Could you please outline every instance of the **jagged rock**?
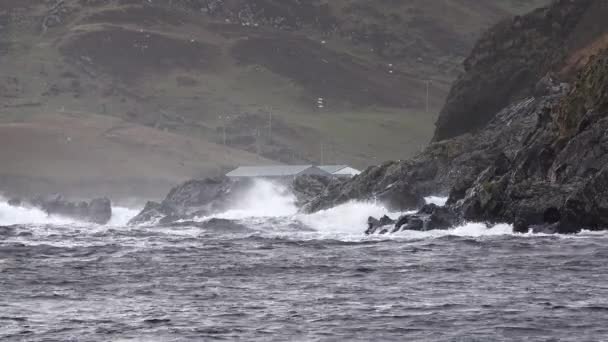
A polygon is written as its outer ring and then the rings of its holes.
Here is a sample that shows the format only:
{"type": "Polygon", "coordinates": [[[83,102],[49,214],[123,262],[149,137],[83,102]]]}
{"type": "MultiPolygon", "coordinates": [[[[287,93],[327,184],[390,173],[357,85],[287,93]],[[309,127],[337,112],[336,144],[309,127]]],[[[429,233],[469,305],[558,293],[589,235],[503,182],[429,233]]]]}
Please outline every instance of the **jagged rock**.
{"type": "Polygon", "coordinates": [[[397,211],[401,211],[414,209],[424,204],[424,199],[414,182],[408,180],[416,178],[402,173],[406,169],[398,162],[390,162],[383,165],[370,168],[364,172],[363,176],[359,175],[347,180],[342,183],[329,186],[323,194],[315,198],[307,204],[306,209],[312,212],[333,207],[353,200],[364,201],[378,201],[382,203],[391,210],[397,211]]]}
{"type": "MultiPolygon", "coordinates": [[[[478,131],[494,118],[495,114],[510,103],[527,97],[533,94],[541,76],[553,71],[564,77],[576,70],[578,61],[574,61],[564,58],[572,53],[568,48],[592,45],[607,29],[602,25],[598,25],[598,30],[581,30],[579,26],[593,14],[597,18],[608,15],[608,8],[602,1],[588,0],[558,0],[548,7],[539,9],[529,14],[506,21],[496,26],[483,35],[464,64],[466,72],[454,84],[437,121],[434,142],[455,137],[459,135],[478,131]]],[[[591,48],[580,55],[581,61],[595,48],[591,48]]],[[[545,89],[537,94],[542,96],[546,87],[540,87],[545,89]]]]}
{"type": "Polygon", "coordinates": [[[461,222],[461,218],[448,207],[441,207],[434,204],[427,204],[420,209],[415,215],[404,215],[400,217],[395,226],[395,231],[410,230],[424,231],[433,230],[443,230],[455,227],[455,226],[461,222]]]}
{"type": "Polygon", "coordinates": [[[368,228],[365,232],[366,235],[370,235],[379,232],[380,234],[384,234],[388,232],[388,226],[396,224],[394,223],[396,222],[386,215],[378,219],[371,217],[368,218],[368,228]]]}
{"type": "Polygon", "coordinates": [[[323,175],[303,175],[297,177],[291,182],[290,187],[296,196],[299,204],[304,205],[325,192],[327,188],[331,186],[333,187],[337,186],[341,182],[338,178],[322,176],[323,175]]]}
{"type": "Polygon", "coordinates": [[[162,207],[160,203],[151,201],[148,201],[142,210],[135,217],[131,218],[128,224],[131,225],[138,225],[148,223],[154,223],[159,222],[163,219],[167,217],[171,217],[172,213],[173,212],[163,211],[169,207],[162,207]]]}
{"type": "Polygon", "coordinates": [[[239,198],[252,185],[251,180],[246,179],[242,180],[233,180],[226,177],[219,178],[209,178],[202,180],[190,180],[172,189],[166,197],[161,203],[149,202],[141,212],[128,223],[131,225],[147,223],[152,224],[166,224],[180,220],[189,220],[195,217],[208,215],[222,210],[228,208],[231,203],[239,198]]]}
{"type": "Polygon", "coordinates": [[[396,220],[394,220],[387,216],[377,219],[373,217],[368,217],[368,228],[364,233],[368,235],[379,233],[384,234],[389,232],[394,233],[401,231],[410,230],[418,231],[441,230],[452,228],[462,222],[458,214],[453,211],[448,207],[441,207],[434,204],[427,204],[420,209],[416,214],[409,214],[403,215],[396,220]]]}
{"type": "Polygon", "coordinates": [[[451,202],[456,209],[461,211],[466,219],[475,220],[514,222],[514,231],[521,232],[575,233],[583,229],[604,229],[608,227],[608,217],[605,213],[608,208],[607,194],[608,180],[607,172],[608,162],[608,138],[605,134],[608,128],[608,52],[604,51],[596,57],[583,69],[572,91],[555,102],[549,114],[539,112],[540,121],[529,133],[525,145],[520,146],[512,161],[508,172],[498,174],[490,168],[483,172],[466,192],[464,199],[451,202]]]}

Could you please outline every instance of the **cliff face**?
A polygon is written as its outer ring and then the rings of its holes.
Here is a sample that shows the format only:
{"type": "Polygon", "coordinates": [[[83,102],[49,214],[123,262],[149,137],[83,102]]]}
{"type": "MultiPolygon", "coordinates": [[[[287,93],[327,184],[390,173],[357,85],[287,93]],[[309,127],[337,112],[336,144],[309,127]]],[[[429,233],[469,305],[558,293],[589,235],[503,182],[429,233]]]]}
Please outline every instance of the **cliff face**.
{"type": "Polygon", "coordinates": [[[606,34],[608,30],[603,20],[608,13],[608,3],[604,1],[586,0],[558,0],[550,7],[539,9],[529,14],[501,23],[490,30],[479,40],[470,56],[464,61],[465,71],[453,86],[437,121],[434,141],[451,138],[464,133],[477,131],[485,126],[499,110],[512,102],[532,95],[533,89],[538,80],[549,72],[553,72],[555,77],[563,81],[570,81],[578,68],[584,65],[589,56],[606,44],[606,34]]]}
{"type": "Polygon", "coordinates": [[[572,90],[539,113],[537,126],[529,130],[525,140],[514,156],[506,160],[507,168],[499,172],[493,164],[481,173],[464,194],[453,194],[449,200],[461,211],[465,219],[515,222],[517,229],[524,230],[530,225],[552,224],[554,229],[561,232],[573,232],[583,228],[594,229],[604,229],[608,227],[608,140],[606,134],[608,130],[608,51],[604,50],[590,60],[580,73],[572,90]]]}
{"type": "Polygon", "coordinates": [[[605,230],[608,226],[608,73],[608,52],[602,32],[608,32],[608,26],[583,31],[590,23],[585,21],[608,9],[607,3],[592,1],[558,1],[550,8],[535,12],[520,21],[532,20],[534,27],[530,32],[530,23],[510,28],[511,36],[494,40],[496,50],[505,41],[513,42],[510,48],[506,48],[507,58],[495,53],[482,56],[482,47],[503,30],[504,23],[485,36],[467,62],[467,72],[454,87],[444,110],[444,129],[437,132],[438,137],[457,135],[434,143],[412,160],[391,162],[370,169],[342,185],[327,189],[326,194],[309,204],[309,209],[318,210],[352,199],[378,199],[399,209],[413,209],[422,196],[437,194],[449,194],[448,209],[462,220],[514,223],[517,231],[533,230],[547,232],[572,233],[584,228],[605,230]],[[552,36],[558,28],[556,21],[571,35],[563,37],[552,36]],[[484,94],[496,100],[485,106],[484,94]],[[456,102],[463,111],[454,112],[456,102]],[[560,50],[555,42],[559,39],[563,43],[560,50]],[[539,32],[544,32],[544,39],[539,39],[539,32]],[[533,40],[542,44],[530,45],[533,40]],[[457,125],[458,120],[468,124],[457,125]]]}

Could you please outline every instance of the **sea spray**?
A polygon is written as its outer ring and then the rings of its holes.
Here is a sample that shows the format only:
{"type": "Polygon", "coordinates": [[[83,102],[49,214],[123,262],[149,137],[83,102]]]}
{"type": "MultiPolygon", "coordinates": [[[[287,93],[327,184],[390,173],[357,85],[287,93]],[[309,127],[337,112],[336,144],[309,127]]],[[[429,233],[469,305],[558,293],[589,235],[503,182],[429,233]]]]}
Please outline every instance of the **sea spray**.
{"type": "Polygon", "coordinates": [[[366,228],[366,222],[370,216],[377,217],[388,215],[391,217],[399,217],[402,213],[391,213],[383,206],[375,202],[361,202],[353,201],[329,209],[310,214],[301,214],[296,216],[299,221],[321,233],[333,233],[331,234],[342,233],[351,235],[356,234],[363,235],[366,228]]]}
{"type": "MultiPolygon", "coordinates": [[[[80,225],[85,223],[74,219],[55,215],[49,215],[41,209],[25,205],[14,206],[9,204],[5,198],[0,197],[0,225],[61,225],[76,224],[80,225]]],[[[122,207],[112,207],[112,217],[107,226],[126,226],[127,222],[139,212],[139,210],[122,207]]]]}
{"type": "Polygon", "coordinates": [[[116,227],[122,226],[126,226],[130,219],[136,216],[142,209],[134,209],[123,207],[112,207],[112,218],[106,225],[116,227]]]}
{"type": "Polygon", "coordinates": [[[447,202],[448,198],[449,197],[435,196],[429,196],[424,198],[426,203],[429,204],[434,204],[440,206],[445,206],[447,202]]]}
{"type": "Polygon", "coordinates": [[[9,205],[5,199],[0,197],[0,225],[4,225],[37,224],[53,224],[60,225],[74,223],[75,221],[71,219],[58,216],[50,216],[43,211],[37,208],[22,206],[15,206],[9,205]]]}
{"type": "Polygon", "coordinates": [[[295,196],[288,187],[279,183],[268,180],[260,179],[256,179],[253,183],[252,187],[225,212],[212,216],[218,218],[237,220],[249,218],[270,217],[286,217],[294,215],[298,212],[295,196]]]}

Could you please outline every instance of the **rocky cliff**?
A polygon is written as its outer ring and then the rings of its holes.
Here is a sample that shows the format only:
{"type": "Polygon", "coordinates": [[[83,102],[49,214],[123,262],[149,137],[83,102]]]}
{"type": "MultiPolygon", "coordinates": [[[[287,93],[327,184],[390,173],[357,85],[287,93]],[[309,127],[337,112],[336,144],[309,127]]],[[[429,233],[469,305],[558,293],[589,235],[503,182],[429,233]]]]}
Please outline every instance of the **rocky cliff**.
{"type": "Polygon", "coordinates": [[[482,36],[464,63],[466,72],[455,82],[437,121],[434,137],[435,141],[451,138],[469,132],[474,132],[484,127],[500,109],[512,102],[530,96],[538,80],[549,72],[553,72],[555,77],[563,81],[571,81],[578,69],[585,64],[589,57],[605,45],[607,32],[603,19],[608,13],[608,3],[604,1],[588,0],[559,0],[549,7],[539,9],[527,15],[515,17],[494,27],[482,36]]]}
{"type": "MultiPolygon", "coordinates": [[[[447,211],[452,216],[444,221],[445,227],[463,220],[513,223],[517,231],[536,231],[570,233],[584,229],[605,229],[608,225],[608,170],[608,149],[606,133],[608,126],[608,47],[602,33],[608,31],[608,26],[603,24],[590,30],[583,30],[592,18],[608,10],[607,3],[596,1],[557,1],[550,7],[496,27],[482,39],[467,62],[467,72],[454,87],[444,109],[436,137],[454,137],[434,143],[412,160],[391,162],[370,169],[341,186],[329,187],[324,195],[309,203],[309,210],[321,209],[353,199],[380,199],[397,208],[416,208],[422,196],[441,193],[449,195],[447,211]],[[538,37],[539,32],[544,32],[538,46],[530,45],[533,37],[538,37]],[[490,40],[494,40],[484,58],[481,51],[490,40]],[[569,41],[568,34],[574,34],[582,40],[569,41]],[[482,105],[492,95],[491,105],[482,105]],[[553,39],[562,41],[561,48],[557,45],[553,39]],[[518,73],[526,76],[519,79],[518,73]],[[530,25],[537,28],[530,31],[530,25]]],[[[432,218],[436,209],[423,209],[417,217],[432,218]]],[[[408,222],[407,217],[399,222],[408,222]]]]}

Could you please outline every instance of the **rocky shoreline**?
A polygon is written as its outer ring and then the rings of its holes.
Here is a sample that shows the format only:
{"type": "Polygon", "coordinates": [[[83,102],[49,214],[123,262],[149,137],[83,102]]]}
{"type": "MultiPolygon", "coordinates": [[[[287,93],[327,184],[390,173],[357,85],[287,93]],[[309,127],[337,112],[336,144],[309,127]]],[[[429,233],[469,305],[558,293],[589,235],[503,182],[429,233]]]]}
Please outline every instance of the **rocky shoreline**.
{"type": "MultiPolygon", "coordinates": [[[[434,228],[446,228],[458,222],[471,221],[492,223],[503,222],[513,224],[515,232],[577,233],[583,229],[598,230],[608,229],[608,57],[607,45],[597,39],[608,31],[604,24],[593,33],[581,36],[579,28],[585,20],[598,12],[608,13],[608,6],[592,1],[556,1],[550,8],[538,10],[522,18],[515,18],[511,24],[504,23],[491,30],[480,42],[467,62],[467,73],[455,84],[438,123],[439,140],[443,135],[454,137],[432,143],[423,153],[408,161],[390,162],[370,169],[340,187],[330,189],[310,204],[312,210],[326,208],[352,199],[361,200],[376,198],[389,192],[392,198],[407,199],[411,204],[422,195],[441,193],[450,195],[444,211],[449,212],[447,223],[434,228]],[[469,115],[484,115],[485,126],[476,119],[462,131],[446,133],[445,123],[456,120],[467,121],[469,115]],[[493,81],[490,91],[504,96],[498,99],[490,98],[492,106],[481,106],[489,98],[479,91],[482,84],[471,83],[476,80],[493,81]],[[539,55],[532,55],[529,60],[517,58],[530,54],[531,47],[542,48],[545,56],[552,56],[549,65],[537,66],[539,55]],[[513,88],[512,76],[527,68],[531,68],[525,81],[513,88]],[[497,103],[511,103],[494,115],[493,110],[497,103]],[[566,43],[575,37],[579,39],[576,50],[566,43]],[[580,56],[574,65],[569,55],[580,56]]],[[[415,229],[426,229],[416,220],[433,221],[434,210],[429,215],[424,207],[418,214],[402,217],[398,221],[415,221],[415,229]]],[[[383,220],[370,219],[370,231],[385,231],[377,227],[383,220]]],[[[395,223],[384,219],[389,225],[395,223]]]]}
{"type": "Polygon", "coordinates": [[[89,201],[78,201],[70,200],[59,194],[39,196],[30,199],[12,198],[7,201],[8,205],[16,207],[32,207],[43,211],[50,216],[59,216],[77,220],[87,222],[103,225],[108,223],[112,217],[112,202],[107,198],[96,198],[89,201]]]}
{"type": "MultiPolygon", "coordinates": [[[[304,212],[315,212],[351,201],[378,201],[394,212],[417,211],[397,218],[372,218],[368,220],[367,234],[384,234],[407,230],[447,229],[466,222],[511,223],[515,232],[576,233],[585,230],[608,230],[608,96],[608,26],[596,21],[608,14],[608,2],[557,0],[550,6],[500,24],[483,36],[465,63],[465,72],[454,85],[438,121],[434,141],[420,154],[409,160],[388,162],[370,168],[352,179],[340,181],[318,177],[300,177],[285,183],[296,195],[298,207],[304,212]],[[425,204],[424,196],[443,195],[449,197],[445,206],[425,204]],[[585,27],[595,24],[598,28],[590,30],[585,27]]],[[[236,181],[226,178],[191,180],[174,188],[161,203],[151,202],[128,224],[173,224],[225,210],[251,187],[251,180],[236,181]]],[[[87,207],[96,213],[97,203],[91,202],[87,207]]],[[[78,214],[100,221],[95,214],[78,214]]]]}
{"type": "MultiPolygon", "coordinates": [[[[547,7],[497,25],[480,40],[465,64],[466,71],[454,85],[437,124],[436,140],[417,156],[407,161],[391,161],[370,168],[361,174],[345,182],[314,182],[314,191],[299,190],[307,195],[299,201],[303,211],[312,212],[330,208],[349,201],[379,201],[392,211],[419,210],[395,219],[387,217],[369,219],[367,234],[396,232],[405,229],[417,230],[446,229],[467,221],[512,224],[515,232],[576,233],[584,229],[599,230],[608,228],[608,95],[608,43],[603,38],[608,32],[608,27],[599,23],[596,30],[583,29],[603,14],[608,14],[608,4],[588,0],[574,1],[560,0],[547,7]],[[425,205],[424,196],[441,194],[449,197],[445,206],[425,205]]],[[[150,204],[142,215],[160,214],[170,218],[175,212],[190,214],[189,210],[208,206],[206,199],[219,197],[223,203],[223,192],[211,191],[215,194],[202,201],[191,203],[187,201],[180,204],[196,204],[190,209],[176,209],[170,205],[176,203],[170,194],[162,204],[150,204]]],[[[188,188],[187,184],[171,193],[179,193],[188,188]]]]}

